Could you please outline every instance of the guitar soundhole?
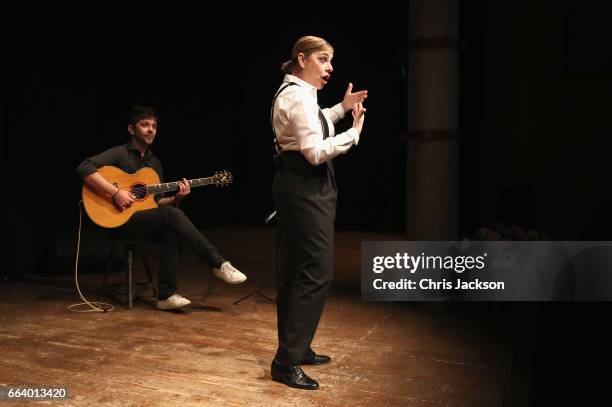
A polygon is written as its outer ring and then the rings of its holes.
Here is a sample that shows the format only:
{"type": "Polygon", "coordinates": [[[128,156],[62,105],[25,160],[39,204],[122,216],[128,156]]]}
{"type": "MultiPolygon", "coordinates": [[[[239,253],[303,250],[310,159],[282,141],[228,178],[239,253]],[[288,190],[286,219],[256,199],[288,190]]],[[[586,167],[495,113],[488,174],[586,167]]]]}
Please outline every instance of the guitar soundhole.
{"type": "Polygon", "coordinates": [[[147,197],[147,191],[146,184],[139,183],[131,186],[130,192],[135,196],[137,200],[141,200],[147,197]]]}

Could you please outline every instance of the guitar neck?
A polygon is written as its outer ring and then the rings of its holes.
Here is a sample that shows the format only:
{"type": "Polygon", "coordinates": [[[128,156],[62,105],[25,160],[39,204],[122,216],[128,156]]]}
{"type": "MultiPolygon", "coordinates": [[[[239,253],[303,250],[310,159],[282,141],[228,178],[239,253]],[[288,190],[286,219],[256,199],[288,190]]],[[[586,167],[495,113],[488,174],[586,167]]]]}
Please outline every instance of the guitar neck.
{"type": "MultiPolygon", "coordinates": [[[[147,193],[152,194],[157,194],[162,193],[179,190],[179,181],[175,182],[165,183],[160,184],[148,185],[147,188],[147,193]]],[[[213,177],[208,177],[204,178],[200,178],[189,180],[188,181],[190,188],[193,188],[206,185],[210,185],[214,183],[213,177]]]]}

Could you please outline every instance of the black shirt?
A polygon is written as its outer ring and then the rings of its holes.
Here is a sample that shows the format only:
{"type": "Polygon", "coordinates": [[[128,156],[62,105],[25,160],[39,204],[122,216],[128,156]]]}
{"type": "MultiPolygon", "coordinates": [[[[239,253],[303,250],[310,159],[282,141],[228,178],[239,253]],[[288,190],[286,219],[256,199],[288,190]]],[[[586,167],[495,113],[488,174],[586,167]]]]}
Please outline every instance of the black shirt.
{"type": "MultiPolygon", "coordinates": [[[[147,149],[143,157],[138,149],[132,143],[130,138],[126,143],[118,146],[113,147],[97,155],[88,158],[79,164],[76,170],[77,174],[80,178],[84,178],[97,171],[98,168],[109,165],[114,166],[128,173],[132,174],[144,167],[149,167],[156,171],[160,178],[160,182],[163,183],[163,171],[161,163],[153,153],[151,149],[147,149]]],[[[158,194],[155,197],[156,202],[163,196],[158,194]]]]}

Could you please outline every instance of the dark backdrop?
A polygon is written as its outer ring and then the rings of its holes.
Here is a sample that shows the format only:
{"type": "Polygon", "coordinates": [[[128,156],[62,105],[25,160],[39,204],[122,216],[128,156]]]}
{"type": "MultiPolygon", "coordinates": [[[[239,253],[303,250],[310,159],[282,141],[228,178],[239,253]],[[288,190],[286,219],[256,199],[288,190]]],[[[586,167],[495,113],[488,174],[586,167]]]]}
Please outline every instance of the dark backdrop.
{"type": "MultiPolygon", "coordinates": [[[[28,196],[46,197],[43,209],[39,201],[8,205],[12,217],[26,217],[51,229],[73,226],[75,203],[79,198],[80,184],[73,170],[82,159],[126,140],[125,114],[131,104],[151,105],[160,113],[160,125],[154,149],[164,165],[167,180],[207,176],[224,169],[232,171],[236,180],[228,190],[202,189],[194,192],[184,206],[196,224],[203,227],[236,224],[260,224],[272,206],[269,190],[272,173],[269,107],[273,95],[281,81],[280,64],[288,59],[293,42],[301,35],[314,34],[327,38],[336,48],[333,80],[320,95],[321,104],[329,106],[340,101],[349,81],[370,91],[366,129],[358,150],[337,160],[340,194],[338,226],[343,228],[402,232],[404,223],[404,144],[400,141],[404,120],[405,85],[402,74],[402,46],[407,12],[400,7],[392,14],[387,7],[370,6],[367,24],[361,11],[348,7],[328,6],[324,18],[311,14],[297,13],[287,6],[250,4],[239,8],[229,4],[203,14],[184,10],[179,17],[159,11],[122,21],[75,23],[59,19],[30,24],[39,31],[36,36],[26,32],[10,52],[2,77],[4,154],[9,191],[28,185],[28,196]],[[375,29],[372,25],[385,22],[385,30],[375,29]]],[[[339,125],[340,132],[351,126],[348,118],[339,125]]]]}

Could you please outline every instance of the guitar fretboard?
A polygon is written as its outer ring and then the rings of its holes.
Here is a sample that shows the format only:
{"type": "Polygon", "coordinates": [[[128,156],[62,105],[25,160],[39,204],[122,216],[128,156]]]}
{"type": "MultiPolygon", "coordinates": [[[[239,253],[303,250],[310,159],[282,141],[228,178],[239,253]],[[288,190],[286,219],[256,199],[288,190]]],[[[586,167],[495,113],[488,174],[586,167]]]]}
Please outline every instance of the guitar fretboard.
{"type": "MultiPolygon", "coordinates": [[[[174,191],[179,189],[179,181],[173,182],[160,184],[150,185],[147,186],[147,194],[156,194],[174,191]]],[[[209,185],[213,183],[213,177],[207,177],[205,178],[200,178],[196,179],[188,180],[188,182],[191,188],[200,186],[209,185]]]]}

